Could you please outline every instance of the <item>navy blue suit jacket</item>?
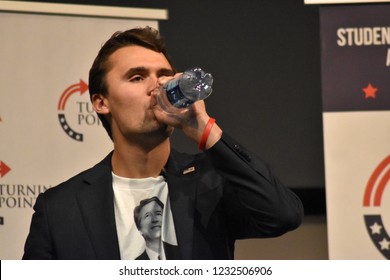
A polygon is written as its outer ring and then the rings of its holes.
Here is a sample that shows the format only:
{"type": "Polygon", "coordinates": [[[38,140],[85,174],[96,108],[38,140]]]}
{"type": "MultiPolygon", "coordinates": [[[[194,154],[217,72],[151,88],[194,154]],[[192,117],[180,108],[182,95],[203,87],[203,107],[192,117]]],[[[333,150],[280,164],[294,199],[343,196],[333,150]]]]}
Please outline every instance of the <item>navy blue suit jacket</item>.
{"type": "MultiPolygon", "coordinates": [[[[234,244],[236,239],[274,237],[296,228],[300,225],[303,215],[303,207],[298,197],[278,181],[264,162],[256,157],[231,138],[225,134],[211,149],[196,155],[183,154],[173,150],[164,169],[163,174],[168,184],[169,194],[179,249],[166,252],[167,259],[234,259],[234,244]]],[[[83,172],[56,187],[49,189],[38,197],[35,205],[29,234],[26,241],[23,259],[120,259],[120,255],[115,221],[110,154],[102,161],[90,169],[83,172]]]]}

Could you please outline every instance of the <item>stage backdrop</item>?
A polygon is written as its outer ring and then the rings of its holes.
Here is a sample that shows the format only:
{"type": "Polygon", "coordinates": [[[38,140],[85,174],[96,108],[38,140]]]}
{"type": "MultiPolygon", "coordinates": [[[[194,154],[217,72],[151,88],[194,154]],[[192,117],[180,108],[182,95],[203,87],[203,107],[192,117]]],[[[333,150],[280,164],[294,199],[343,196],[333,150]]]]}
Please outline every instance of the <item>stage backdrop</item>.
{"type": "Polygon", "coordinates": [[[32,213],[32,208],[39,193],[88,168],[104,157],[112,148],[112,144],[89,103],[88,80],[88,72],[93,60],[104,41],[116,31],[146,25],[158,28],[158,19],[167,19],[167,12],[163,10],[100,7],[90,6],[46,4],[0,1],[0,133],[1,137],[0,158],[0,259],[21,259],[23,252],[23,247],[28,231],[32,213]],[[35,13],[25,13],[31,10],[35,13]]]}
{"type": "Polygon", "coordinates": [[[390,259],[390,145],[390,4],[372,5],[325,6],[320,8],[322,63],[323,114],[325,155],[327,212],[329,251],[329,259],[390,259]]]}

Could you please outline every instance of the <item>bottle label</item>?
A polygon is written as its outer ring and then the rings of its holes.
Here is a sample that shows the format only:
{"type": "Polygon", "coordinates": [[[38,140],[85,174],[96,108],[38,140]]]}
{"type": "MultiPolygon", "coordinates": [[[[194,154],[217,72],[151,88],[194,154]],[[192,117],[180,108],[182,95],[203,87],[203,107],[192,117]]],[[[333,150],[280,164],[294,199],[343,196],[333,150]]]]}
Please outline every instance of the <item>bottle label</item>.
{"type": "Polygon", "coordinates": [[[178,79],[175,80],[171,80],[168,84],[166,90],[167,97],[171,104],[176,107],[179,108],[185,108],[189,106],[195,102],[191,100],[185,97],[185,96],[180,89],[178,79]]]}

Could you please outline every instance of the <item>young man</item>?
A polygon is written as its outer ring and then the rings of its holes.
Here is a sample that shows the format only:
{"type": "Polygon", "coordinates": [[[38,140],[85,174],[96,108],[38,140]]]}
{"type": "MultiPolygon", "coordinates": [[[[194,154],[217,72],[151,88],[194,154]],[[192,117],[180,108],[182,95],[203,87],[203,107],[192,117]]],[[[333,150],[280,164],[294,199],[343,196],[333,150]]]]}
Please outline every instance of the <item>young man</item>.
{"type": "Polygon", "coordinates": [[[159,252],[163,259],[234,259],[234,240],[246,238],[261,238],[278,236],[299,226],[303,216],[303,208],[300,200],[273,175],[267,165],[227,135],[207,113],[203,101],[196,102],[189,109],[173,114],[164,112],[156,102],[156,95],[161,85],[177,75],[167,55],[164,43],[156,30],[148,27],[134,29],[114,34],[101,49],[91,68],[89,84],[92,103],[114,144],[114,150],[101,162],[58,186],[48,190],[37,198],[29,234],[25,246],[24,259],[135,259],[145,251],[145,242],[136,227],[133,216],[133,209],[144,199],[156,196],[164,205],[159,252]],[[169,138],[174,128],[179,129],[203,151],[196,155],[181,154],[171,148],[169,138]]]}

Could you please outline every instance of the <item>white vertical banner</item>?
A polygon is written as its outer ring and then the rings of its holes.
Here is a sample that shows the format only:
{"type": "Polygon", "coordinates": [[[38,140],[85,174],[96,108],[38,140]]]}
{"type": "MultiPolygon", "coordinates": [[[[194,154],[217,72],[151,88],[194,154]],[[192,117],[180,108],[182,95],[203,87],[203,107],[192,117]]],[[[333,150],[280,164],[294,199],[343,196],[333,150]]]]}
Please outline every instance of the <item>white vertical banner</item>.
{"type": "Polygon", "coordinates": [[[28,233],[34,203],[38,194],[48,188],[52,187],[98,162],[112,150],[112,143],[90,105],[88,87],[88,72],[97,53],[102,45],[114,32],[140,26],[150,26],[158,29],[158,19],[167,19],[166,10],[121,8],[75,5],[42,4],[27,2],[0,1],[0,136],[0,259],[20,259],[23,254],[23,246],[28,233]]]}
{"type": "Polygon", "coordinates": [[[350,259],[354,260],[383,259],[390,259],[390,89],[390,5],[350,5],[320,7],[323,111],[327,212],[329,255],[330,259],[350,259]]]}

